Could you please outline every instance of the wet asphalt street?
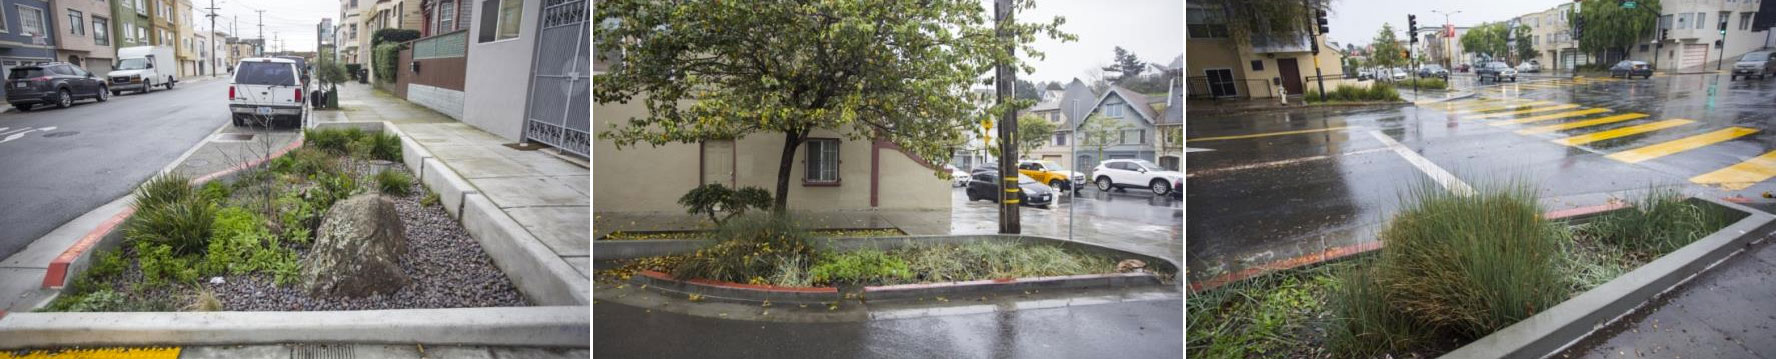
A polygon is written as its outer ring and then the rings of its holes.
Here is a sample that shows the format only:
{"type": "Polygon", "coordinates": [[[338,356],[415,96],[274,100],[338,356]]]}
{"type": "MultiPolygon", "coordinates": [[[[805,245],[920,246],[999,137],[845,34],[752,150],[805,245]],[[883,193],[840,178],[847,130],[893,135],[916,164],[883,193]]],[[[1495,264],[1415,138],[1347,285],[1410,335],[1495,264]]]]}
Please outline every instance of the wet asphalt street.
{"type": "Polygon", "coordinates": [[[126,94],[112,97],[108,102],[80,101],[68,110],[42,106],[30,113],[13,110],[0,114],[0,259],[9,256],[63,223],[126,194],[228,121],[226,83],[221,80],[210,80],[198,83],[180,83],[171,91],[162,89],[146,94],[126,94]]]}
{"type": "MultiPolygon", "coordinates": [[[[1048,208],[1025,206],[1020,209],[1022,233],[1071,239],[1176,260],[1182,260],[1183,214],[1182,202],[1168,195],[1162,197],[1140,189],[1105,192],[1085,188],[1079,195],[1064,195],[1048,208]],[[1072,228],[1069,235],[1069,220],[1072,228]]],[[[989,200],[968,201],[963,188],[954,188],[951,212],[951,234],[985,234],[998,232],[998,204],[989,200]]]]}
{"type": "Polygon", "coordinates": [[[1648,79],[1521,77],[1517,83],[1476,83],[1471,77],[1455,76],[1455,89],[1475,92],[1475,98],[1382,108],[1304,110],[1224,116],[1192,116],[1187,119],[1187,194],[1190,214],[1187,263],[1193,279],[1373,240],[1375,231],[1400,205],[1400,195],[1414,186],[1481,187],[1506,181],[1526,181],[1537,186],[1546,210],[1591,206],[1653,187],[1672,187],[1696,196],[1756,196],[1776,189],[1776,135],[1776,81],[1752,80],[1731,81],[1718,75],[1663,75],[1648,79]]]}

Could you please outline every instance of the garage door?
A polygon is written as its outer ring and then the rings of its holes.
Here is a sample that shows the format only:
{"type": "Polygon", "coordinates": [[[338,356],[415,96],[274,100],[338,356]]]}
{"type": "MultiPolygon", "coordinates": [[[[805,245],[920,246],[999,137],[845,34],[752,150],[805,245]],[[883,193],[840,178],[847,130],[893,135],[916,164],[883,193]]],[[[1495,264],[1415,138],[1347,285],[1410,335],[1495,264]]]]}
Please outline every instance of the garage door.
{"type": "Polygon", "coordinates": [[[1709,51],[1708,44],[1685,44],[1682,55],[1681,68],[1688,69],[1702,66],[1706,60],[1709,51]]]}

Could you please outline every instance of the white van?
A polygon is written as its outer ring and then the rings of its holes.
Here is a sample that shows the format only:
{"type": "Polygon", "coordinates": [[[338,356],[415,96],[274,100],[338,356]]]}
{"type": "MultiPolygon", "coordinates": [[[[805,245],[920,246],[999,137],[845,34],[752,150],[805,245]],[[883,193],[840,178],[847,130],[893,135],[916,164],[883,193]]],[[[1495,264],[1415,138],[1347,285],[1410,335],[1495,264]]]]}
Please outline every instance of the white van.
{"type": "Polygon", "coordinates": [[[259,125],[270,126],[281,120],[300,125],[306,110],[299,69],[294,61],[286,59],[257,57],[243,59],[236,66],[228,92],[230,109],[235,126],[259,125]]]}
{"type": "Polygon", "coordinates": [[[172,47],[164,46],[138,46],[121,48],[117,50],[119,60],[114,70],[107,74],[107,81],[110,85],[109,88],[114,96],[125,90],[134,90],[142,93],[151,92],[155,86],[163,86],[167,89],[172,89],[176,83],[177,68],[172,47]]]}

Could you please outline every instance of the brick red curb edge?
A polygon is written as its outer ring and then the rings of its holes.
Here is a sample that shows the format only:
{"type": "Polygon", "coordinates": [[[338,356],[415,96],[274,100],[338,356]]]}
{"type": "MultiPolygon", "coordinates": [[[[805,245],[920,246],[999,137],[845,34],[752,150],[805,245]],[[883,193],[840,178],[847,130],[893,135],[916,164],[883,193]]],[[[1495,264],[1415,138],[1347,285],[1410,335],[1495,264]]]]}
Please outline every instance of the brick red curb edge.
{"type": "Polygon", "coordinates": [[[704,279],[697,279],[679,280],[668,274],[644,269],[637,274],[657,280],[685,283],[695,285],[730,289],[748,291],[765,292],[788,293],[838,293],[838,287],[785,287],[769,285],[756,285],[704,279]]]}
{"type": "MultiPolygon", "coordinates": [[[[1242,281],[1273,272],[1301,267],[1369,252],[1382,248],[1382,241],[1377,240],[1346,246],[1336,247],[1319,252],[1271,262],[1236,272],[1221,275],[1202,282],[1189,283],[1189,294],[1195,294],[1231,283],[1242,281]]],[[[1601,205],[1550,211],[1543,214],[1545,219],[1554,220],[1588,215],[1610,211],[1628,207],[1625,203],[1610,203],[1601,205]]]]}
{"type": "MultiPolygon", "coordinates": [[[[129,206],[91,231],[67,249],[50,263],[41,287],[47,289],[60,289],[66,284],[68,267],[78,258],[93,247],[98,241],[111,233],[134,213],[135,208],[129,206]]],[[[249,168],[262,164],[270,159],[279,157],[303,145],[304,139],[299,137],[297,140],[266,157],[243,163],[227,169],[199,177],[191,181],[192,185],[200,184],[249,168]]]]}
{"type": "Polygon", "coordinates": [[[1002,278],[967,281],[927,283],[908,284],[864,287],[864,293],[871,293],[901,292],[945,288],[958,288],[992,286],[1004,286],[1012,284],[1024,284],[1055,283],[1076,280],[1133,277],[1145,277],[1154,275],[1144,272],[1135,272],[1133,273],[1116,273],[1037,277],[1025,278],[1002,278]]]}

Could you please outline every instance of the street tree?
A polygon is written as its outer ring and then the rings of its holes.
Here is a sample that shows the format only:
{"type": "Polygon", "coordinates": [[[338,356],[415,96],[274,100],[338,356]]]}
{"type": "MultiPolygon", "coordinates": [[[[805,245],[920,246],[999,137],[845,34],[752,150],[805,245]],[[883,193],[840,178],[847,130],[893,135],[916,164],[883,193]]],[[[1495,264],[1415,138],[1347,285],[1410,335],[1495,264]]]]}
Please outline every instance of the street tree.
{"type": "Polygon", "coordinates": [[[1625,55],[1632,47],[1651,34],[1656,25],[1661,12],[1661,5],[1659,0],[1640,0],[1635,8],[1623,8],[1617,0],[1583,0],[1580,5],[1580,10],[1576,15],[1568,14],[1568,21],[1583,19],[1584,26],[1578,39],[1580,51],[1593,52],[1616,50],[1625,55]]]}
{"type": "Polygon", "coordinates": [[[1018,148],[1019,153],[1026,154],[1030,153],[1040,148],[1048,142],[1056,128],[1055,124],[1043,118],[1027,114],[1019,117],[1018,124],[1018,148]]]}
{"type": "MultiPolygon", "coordinates": [[[[741,137],[759,132],[783,136],[773,209],[780,213],[787,209],[790,178],[796,152],[815,129],[833,130],[854,141],[887,140],[909,154],[933,163],[947,163],[954,145],[964,141],[964,134],[994,115],[1034,104],[1028,99],[993,104],[968,90],[1001,63],[1012,64],[1027,74],[1035,70],[1009,51],[1040,60],[1045,55],[1031,46],[1039,35],[1073,42],[1077,37],[1058,31],[1064,20],[1058,17],[1039,22],[994,21],[992,13],[979,0],[862,0],[743,2],[672,2],[641,0],[614,0],[601,3],[596,19],[598,37],[615,54],[606,72],[596,75],[594,95],[599,104],[643,101],[648,111],[644,116],[614,121],[597,135],[622,149],[643,143],[655,146],[741,137]]],[[[1035,7],[1033,0],[1017,0],[1013,9],[1024,12],[1035,7]]]]}
{"type": "MultiPolygon", "coordinates": [[[[1119,120],[1094,113],[1087,118],[1079,127],[1079,144],[1094,151],[1096,158],[1100,160],[1104,159],[1104,148],[1120,143],[1122,133],[1130,128],[1129,124],[1119,120]]],[[[1088,166],[1096,164],[1078,164],[1078,166],[1088,166]]]]}
{"type": "Polygon", "coordinates": [[[1225,15],[1229,35],[1238,43],[1249,43],[1256,38],[1270,38],[1302,35],[1307,29],[1307,19],[1315,18],[1315,12],[1321,10],[1332,12],[1329,1],[1273,0],[1231,0],[1223,2],[1226,9],[1225,15]]]}
{"type": "Polygon", "coordinates": [[[1146,69],[1147,65],[1131,52],[1118,46],[1114,48],[1113,64],[1105,67],[1101,69],[1113,76],[1109,81],[1118,82],[1132,80],[1136,79],[1146,69]]]}
{"type": "Polygon", "coordinates": [[[1034,101],[1039,100],[1041,95],[1039,90],[1037,84],[1023,79],[1018,79],[1014,81],[1014,94],[1017,99],[1031,100],[1034,101]]]}
{"type": "Polygon", "coordinates": [[[1383,67],[1393,67],[1405,64],[1405,54],[1403,53],[1405,49],[1397,40],[1395,32],[1390,23],[1384,23],[1373,40],[1374,52],[1369,59],[1369,65],[1383,67]]]}
{"type": "Polygon", "coordinates": [[[1535,42],[1531,34],[1531,28],[1525,25],[1519,25],[1515,30],[1516,46],[1515,51],[1519,61],[1526,62],[1540,56],[1534,44],[1535,42]]]}
{"type": "Polygon", "coordinates": [[[1463,50],[1477,54],[1489,60],[1507,55],[1510,50],[1507,41],[1507,24],[1500,22],[1484,23],[1469,30],[1461,36],[1460,40],[1463,50]]]}

